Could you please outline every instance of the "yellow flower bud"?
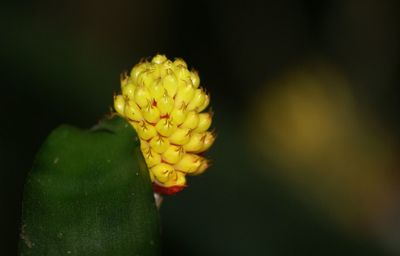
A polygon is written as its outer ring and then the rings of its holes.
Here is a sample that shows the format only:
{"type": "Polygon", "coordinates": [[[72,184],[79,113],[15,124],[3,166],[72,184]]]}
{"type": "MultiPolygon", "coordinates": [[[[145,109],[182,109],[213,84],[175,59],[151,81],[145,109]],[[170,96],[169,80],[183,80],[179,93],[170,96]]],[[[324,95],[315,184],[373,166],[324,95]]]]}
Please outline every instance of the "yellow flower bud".
{"type": "Polygon", "coordinates": [[[180,58],[176,58],[173,63],[175,67],[179,67],[187,69],[187,65],[185,61],[184,60],[180,58]]]}
{"type": "Polygon", "coordinates": [[[137,81],[138,86],[142,86],[148,88],[153,84],[155,80],[153,76],[152,77],[150,69],[139,74],[137,81]]]}
{"type": "Polygon", "coordinates": [[[204,138],[203,146],[201,150],[199,151],[202,152],[203,152],[209,149],[214,142],[215,141],[215,137],[213,133],[211,132],[207,132],[204,138]]]}
{"type": "Polygon", "coordinates": [[[186,128],[193,129],[197,128],[199,121],[199,115],[194,111],[189,111],[187,115],[184,122],[181,125],[182,128],[186,128]]]}
{"type": "Polygon", "coordinates": [[[125,104],[125,100],[123,96],[121,95],[117,95],[115,96],[114,97],[114,108],[120,115],[124,115],[125,104]]]}
{"type": "Polygon", "coordinates": [[[182,124],[185,120],[187,115],[187,113],[183,105],[181,108],[177,108],[173,109],[170,115],[171,121],[178,126],[178,125],[182,124]]]}
{"type": "Polygon", "coordinates": [[[195,110],[201,107],[203,104],[206,96],[204,92],[200,89],[196,89],[194,93],[194,95],[192,99],[189,103],[187,107],[187,110],[195,110]]]}
{"type": "Polygon", "coordinates": [[[192,173],[189,174],[192,175],[199,175],[203,173],[207,168],[208,170],[209,165],[209,161],[208,160],[203,158],[200,165],[196,171],[192,173]]]}
{"type": "Polygon", "coordinates": [[[135,88],[134,99],[138,106],[142,108],[146,106],[152,101],[152,98],[150,92],[143,86],[138,86],[135,88]]]}
{"type": "Polygon", "coordinates": [[[212,114],[210,113],[200,113],[199,115],[198,113],[199,119],[198,125],[196,129],[193,130],[196,132],[204,132],[208,130],[211,125],[212,119],[212,114]]]}
{"type": "Polygon", "coordinates": [[[142,111],[142,116],[144,117],[146,121],[152,124],[153,124],[157,123],[160,119],[160,111],[157,107],[152,104],[148,104],[145,108],[142,108],[141,113],[142,111]]]}
{"type": "MultiPolygon", "coordinates": [[[[175,173],[175,169],[171,165],[164,163],[160,163],[151,168],[151,171],[154,175],[156,180],[163,183],[168,181],[170,176],[174,175],[173,174],[177,175],[175,173]]],[[[175,177],[176,179],[176,176],[175,177]]]]}
{"type": "Polygon", "coordinates": [[[184,143],[183,147],[187,152],[196,152],[202,149],[203,147],[204,139],[206,135],[201,133],[193,133],[190,135],[190,139],[185,145],[184,143]]]}
{"type": "Polygon", "coordinates": [[[170,114],[174,107],[174,101],[172,97],[168,96],[168,95],[166,92],[157,102],[157,106],[160,111],[160,114],[163,116],[170,114]]]}
{"type": "Polygon", "coordinates": [[[121,84],[122,94],[114,96],[114,107],[117,113],[127,118],[136,131],[140,139],[142,152],[149,170],[154,189],[161,193],[171,194],[182,190],[186,185],[186,174],[196,175],[205,171],[209,165],[208,160],[198,154],[202,153],[212,145],[215,139],[215,135],[207,131],[210,127],[212,122],[212,113],[201,113],[209,106],[210,97],[200,85],[200,80],[197,71],[189,71],[187,65],[182,59],[168,60],[165,55],[156,55],[149,61],[145,60],[134,66],[129,75],[121,74],[121,84]]]}
{"type": "Polygon", "coordinates": [[[172,144],[181,145],[183,145],[189,142],[190,138],[190,132],[191,130],[187,128],[177,128],[174,133],[173,132],[169,138],[169,139],[172,144]]]}
{"type": "Polygon", "coordinates": [[[163,62],[167,61],[167,59],[165,55],[161,55],[159,54],[155,56],[154,56],[152,60],[152,63],[158,64],[162,64],[163,62]]]}
{"type": "Polygon", "coordinates": [[[161,118],[157,123],[155,127],[158,133],[166,137],[170,136],[176,129],[177,128],[169,118],[161,118]]]}
{"type": "Polygon", "coordinates": [[[134,99],[135,87],[133,84],[130,84],[126,85],[126,86],[122,88],[122,91],[123,95],[129,99],[134,99]]]}
{"type": "Polygon", "coordinates": [[[156,102],[158,102],[164,95],[166,90],[165,89],[161,82],[161,79],[159,78],[157,79],[155,79],[152,85],[149,86],[148,89],[151,95],[156,102]]]}
{"type": "Polygon", "coordinates": [[[147,64],[145,63],[140,63],[136,65],[135,65],[132,70],[130,74],[130,78],[136,83],[137,83],[137,80],[140,74],[146,70],[147,70],[147,64]]]}
{"type": "Polygon", "coordinates": [[[142,145],[147,145],[143,147],[141,146],[141,149],[147,165],[150,168],[156,165],[157,164],[161,163],[161,155],[156,152],[144,141],[142,141],[141,144],[142,145]]]}
{"type": "Polygon", "coordinates": [[[134,127],[136,130],[140,138],[147,141],[157,135],[157,132],[154,126],[151,125],[144,121],[143,121],[138,124],[135,124],[134,127]]]}
{"type": "Polygon", "coordinates": [[[185,153],[183,148],[181,146],[171,145],[162,155],[162,160],[170,164],[176,164],[181,158],[184,153],[185,153]]]}
{"type": "Polygon", "coordinates": [[[174,97],[178,89],[178,81],[175,75],[176,74],[171,73],[171,74],[166,75],[163,79],[162,83],[167,92],[170,97],[174,97]]]}
{"type": "Polygon", "coordinates": [[[201,112],[208,107],[210,100],[210,96],[207,94],[205,94],[205,98],[203,104],[197,109],[199,113],[200,112],[201,112]]]}
{"type": "Polygon", "coordinates": [[[126,117],[130,120],[137,121],[142,121],[143,119],[143,115],[142,117],[141,111],[135,102],[132,100],[133,101],[128,101],[128,103],[125,108],[125,110],[124,112],[126,117]]]}
{"type": "Polygon", "coordinates": [[[202,162],[202,157],[199,156],[195,154],[194,154],[187,153],[183,155],[180,161],[176,164],[174,166],[176,170],[186,173],[192,173],[197,171],[197,170],[200,166],[202,162]]]}
{"type": "Polygon", "coordinates": [[[167,187],[178,186],[184,186],[186,185],[186,181],[185,174],[179,171],[175,171],[176,177],[172,179],[170,179],[166,182],[163,185],[167,187]]]}
{"type": "Polygon", "coordinates": [[[183,105],[182,104],[188,105],[188,104],[192,99],[194,95],[195,92],[192,85],[184,83],[186,84],[184,85],[179,87],[177,93],[175,97],[175,107],[179,107],[183,105]]]}
{"type": "Polygon", "coordinates": [[[157,135],[150,140],[149,144],[152,149],[156,152],[161,154],[162,153],[166,151],[170,146],[169,140],[161,136],[157,135]]]}
{"type": "Polygon", "coordinates": [[[193,70],[193,72],[192,70],[190,76],[193,86],[195,87],[193,88],[198,88],[200,84],[200,79],[197,71],[193,70]]]}
{"type": "Polygon", "coordinates": [[[190,85],[192,85],[191,80],[191,75],[189,70],[185,67],[180,66],[176,66],[173,70],[175,73],[179,81],[180,80],[190,82],[190,85]]]}

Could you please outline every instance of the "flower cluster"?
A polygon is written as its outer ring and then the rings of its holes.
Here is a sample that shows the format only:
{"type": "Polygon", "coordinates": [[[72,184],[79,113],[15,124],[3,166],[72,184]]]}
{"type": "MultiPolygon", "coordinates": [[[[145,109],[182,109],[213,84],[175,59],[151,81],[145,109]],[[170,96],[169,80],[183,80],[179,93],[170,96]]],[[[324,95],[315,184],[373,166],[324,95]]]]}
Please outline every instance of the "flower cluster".
{"type": "Polygon", "coordinates": [[[138,64],[131,70],[130,75],[124,74],[121,79],[121,87],[122,93],[114,97],[114,107],[116,111],[130,122],[138,134],[141,144],[141,149],[149,170],[156,191],[165,194],[173,194],[183,189],[186,185],[186,175],[197,175],[202,173],[209,167],[209,161],[200,154],[205,151],[214,143],[215,135],[208,130],[212,120],[212,113],[204,111],[209,104],[210,97],[200,86],[200,80],[197,72],[188,70],[187,65],[182,59],[169,60],[163,55],[157,55],[150,61],[144,61],[138,64]]]}

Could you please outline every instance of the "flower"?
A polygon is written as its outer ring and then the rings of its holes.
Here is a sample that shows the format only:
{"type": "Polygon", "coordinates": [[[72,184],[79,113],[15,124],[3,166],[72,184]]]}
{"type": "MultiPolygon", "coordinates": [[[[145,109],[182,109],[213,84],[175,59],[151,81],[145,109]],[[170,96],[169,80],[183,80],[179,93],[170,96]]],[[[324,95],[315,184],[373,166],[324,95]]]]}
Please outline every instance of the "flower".
{"type": "Polygon", "coordinates": [[[117,113],[126,118],[136,131],[140,139],[141,150],[148,167],[155,191],[164,194],[173,194],[182,190],[186,185],[186,175],[197,175],[202,173],[209,167],[209,161],[201,154],[213,144],[216,135],[208,130],[212,121],[212,113],[204,110],[209,106],[210,97],[200,86],[200,79],[197,72],[188,70],[187,65],[183,60],[178,58],[173,61],[167,59],[165,55],[157,55],[150,61],[143,61],[134,66],[129,75],[123,74],[121,78],[121,94],[114,95],[114,107],[117,113]]]}

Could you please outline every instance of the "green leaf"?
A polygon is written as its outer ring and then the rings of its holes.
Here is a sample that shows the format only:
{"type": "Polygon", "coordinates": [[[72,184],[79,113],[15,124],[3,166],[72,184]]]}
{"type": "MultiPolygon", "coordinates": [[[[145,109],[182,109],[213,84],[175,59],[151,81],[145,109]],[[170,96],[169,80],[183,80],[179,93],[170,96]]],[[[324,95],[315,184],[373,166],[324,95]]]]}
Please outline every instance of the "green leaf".
{"type": "Polygon", "coordinates": [[[49,256],[58,255],[119,255],[159,255],[159,218],[154,199],[148,171],[140,150],[139,141],[133,128],[122,118],[116,116],[101,123],[90,130],[83,130],[64,125],[53,131],[43,145],[37,156],[32,170],[28,175],[24,191],[21,237],[19,247],[21,255],[49,256]]]}

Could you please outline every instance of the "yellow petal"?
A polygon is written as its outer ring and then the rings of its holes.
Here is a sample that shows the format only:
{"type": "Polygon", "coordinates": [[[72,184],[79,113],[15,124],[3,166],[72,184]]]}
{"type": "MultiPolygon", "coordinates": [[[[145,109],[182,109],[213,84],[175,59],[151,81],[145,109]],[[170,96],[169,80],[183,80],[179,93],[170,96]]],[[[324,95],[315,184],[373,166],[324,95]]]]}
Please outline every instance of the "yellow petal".
{"type": "Polygon", "coordinates": [[[141,142],[141,146],[143,144],[146,146],[141,147],[142,153],[146,162],[147,166],[150,168],[156,165],[157,164],[161,163],[161,156],[150,147],[147,142],[141,142]]]}
{"type": "Polygon", "coordinates": [[[196,110],[202,106],[204,102],[206,95],[203,91],[202,89],[196,89],[193,97],[189,103],[187,107],[187,110],[196,110]]]}
{"type": "Polygon", "coordinates": [[[175,169],[170,165],[165,163],[161,163],[152,167],[150,170],[153,174],[156,180],[163,183],[168,181],[170,176],[174,174],[175,174],[175,169]]]}
{"type": "Polygon", "coordinates": [[[176,58],[173,63],[175,67],[186,68],[187,70],[187,65],[185,61],[184,60],[180,58],[176,58]]]}
{"type": "Polygon", "coordinates": [[[197,152],[203,152],[209,149],[214,142],[215,141],[215,137],[213,133],[211,132],[206,132],[206,134],[204,138],[203,145],[200,151],[197,152]]]}
{"type": "Polygon", "coordinates": [[[186,181],[185,174],[179,171],[175,171],[176,174],[174,178],[173,179],[171,178],[166,181],[163,185],[167,187],[176,186],[184,186],[186,185],[186,181]]]}
{"type": "Polygon", "coordinates": [[[154,126],[151,125],[144,121],[142,121],[139,123],[134,125],[135,128],[140,138],[147,141],[157,135],[157,132],[154,126]]]}
{"type": "Polygon", "coordinates": [[[209,104],[210,100],[210,96],[207,94],[205,94],[205,98],[203,104],[196,110],[199,112],[200,112],[207,108],[209,104]]]}
{"type": "Polygon", "coordinates": [[[160,119],[160,113],[159,109],[152,104],[148,104],[145,108],[142,108],[141,112],[146,121],[153,124],[157,123],[160,119]]]}
{"type": "Polygon", "coordinates": [[[175,97],[175,107],[179,107],[183,105],[182,104],[188,105],[189,103],[192,99],[194,95],[195,91],[192,85],[190,84],[185,83],[185,84],[179,87],[175,97]]]}
{"type": "Polygon", "coordinates": [[[183,156],[184,152],[183,148],[181,146],[171,145],[170,145],[166,151],[162,154],[162,160],[163,160],[168,163],[173,164],[177,163],[181,158],[183,156]]]}
{"type": "Polygon", "coordinates": [[[193,88],[198,88],[200,84],[200,79],[197,71],[193,70],[193,72],[192,70],[190,76],[193,86],[195,87],[193,88]]]}
{"type": "Polygon", "coordinates": [[[182,123],[180,127],[182,128],[186,128],[193,129],[197,128],[199,121],[199,114],[194,111],[189,111],[187,115],[184,122],[182,123]]]}
{"type": "Polygon", "coordinates": [[[148,90],[143,86],[139,86],[135,88],[135,92],[134,99],[138,106],[142,108],[146,106],[150,103],[148,102],[152,102],[152,98],[148,90]]]}
{"type": "Polygon", "coordinates": [[[128,101],[128,104],[126,105],[124,113],[126,117],[130,120],[137,121],[142,121],[143,119],[143,115],[142,117],[141,111],[137,105],[134,101],[128,101]]]}
{"type": "Polygon", "coordinates": [[[167,62],[167,59],[165,55],[158,54],[152,58],[152,63],[157,64],[161,64],[165,62],[166,60],[167,62]]]}
{"type": "Polygon", "coordinates": [[[123,96],[121,95],[117,95],[115,96],[114,97],[114,108],[118,114],[119,113],[120,115],[124,115],[125,104],[125,100],[123,96]]]}
{"type": "Polygon", "coordinates": [[[122,73],[120,76],[120,80],[121,88],[125,87],[129,82],[130,81],[130,77],[128,76],[126,72],[122,73]]]}
{"type": "Polygon", "coordinates": [[[143,86],[147,88],[148,88],[154,84],[155,80],[153,76],[151,74],[151,70],[147,70],[138,75],[137,82],[138,86],[143,86]]]}
{"type": "Polygon", "coordinates": [[[186,128],[182,128],[178,127],[175,131],[175,132],[171,134],[168,139],[169,139],[170,143],[178,145],[183,145],[189,142],[190,136],[190,129],[186,128]]]}
{"type": "Polygon", "coordinates": [[[176,129],[178,127],[168,118],[161,118],[157,123],[155,127],[158,133],[159,133],[163,136],[167,137],[171,135],[176,129]]]}
{"type": "Polygon", "coordinates": [[[174,97],[175,96],[178,89],[178,81],[175,75],[171,72],[172,73],[167,75],[163,78],[162,83],[165,89],[170,97],[174,97]]]}
{"type": "Polygon", "coordinates": [[[157,102],[157,106],[160,111],[160,115],[164,116],[165,115],[170,114],[173,109],[174,105],[174,102],[172,98],[165,93],[157,102]]]}
{"type": "Polygon", "coordinates": [[[198,113],[199,119],[198,125],[197,128],[193,131],[198,132],[204,132],[208,130],[211,125],[212,121],[212,114],[210,113],[200,113],[199,115],[198,113]]]}
{"type": "Polygon", "coordinates": [[[134,95],[135,89],[136,88],[133,84],[130,84],[126,85],[126,86],[122,88],[122,94],[129,99],[134,99],[134,95]]]}
{"type": "Polygon", "coordinates": [[[187,113],[184,108],[183,106],[180,108],[174,108],[171,113],[170,116],[171,121],[175,124],[178,125],[182,124],[185,120],[187,115],[187,113]]]}
{"type": "Polygon", "coordinates": [[[205,134],[199,133],[195,133],[195,132],[190,135],[190,139],[189,142],[182,146],[188,152],[196,152],[202,149],[203,147],[204,140],[205,134]]]}
{"type": "Polygon", "coordinates": [[[163,137],[157,135],[152,138],[149,143],[150,147],[156,152],[161,154],[162,153],[166,151],[170,146],[169,140],[163,137]]]}
{"type": "Polygon", "coordinates": [[[200,165],[196,171],[192,173],[189,174],[192,175],[200,175],[200,174],[204,173],[205,170],[208,169],[209,165],[209,161],[207,159],[203,158],[200,165]]]}
{"type": "Polygon", "coordinates": [[[192,173],[196,171],[200,166],[202,162],[202,157],[199,156],[195,154],[194,154],[187,153],[183,155],[180,161],[176,164],[174,166],[176,170],[181,171],[185,173],[192,173]]]}
{"type": "Polygon", "coordinates": [[[137,83],[138,78],[140,74],[146,70],[148,66],[147,63],[140,63],[136,65],[135,65],[132,70],[130,74],[130,78],[136,83],[137,83]]]}
{"type": "Polygon", "coordinates": [[[152,97],[155,101],[159,101],[163,96],[165,93],[165,89],[161,82],[161,78],[155,79],[152,85],[148,87],[148,89],[152,97]]]}

